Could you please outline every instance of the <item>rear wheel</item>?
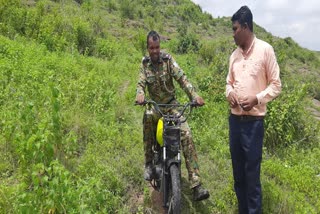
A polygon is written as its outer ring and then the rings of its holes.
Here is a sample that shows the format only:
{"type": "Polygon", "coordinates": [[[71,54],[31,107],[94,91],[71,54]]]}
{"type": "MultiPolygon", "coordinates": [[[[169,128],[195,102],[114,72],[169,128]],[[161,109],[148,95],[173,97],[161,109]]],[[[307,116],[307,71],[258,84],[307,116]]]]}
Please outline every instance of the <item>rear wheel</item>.
{"type": "Polygon", "coordinates": [[[169,198],[168,202],[169,204],[168,209],[168,213],[179,214],[181,213],[181,188],[180,175],[180,171],[177,165],[176,164],[172,164],[170,167],[171,182],[170,182],[169,198]]]}

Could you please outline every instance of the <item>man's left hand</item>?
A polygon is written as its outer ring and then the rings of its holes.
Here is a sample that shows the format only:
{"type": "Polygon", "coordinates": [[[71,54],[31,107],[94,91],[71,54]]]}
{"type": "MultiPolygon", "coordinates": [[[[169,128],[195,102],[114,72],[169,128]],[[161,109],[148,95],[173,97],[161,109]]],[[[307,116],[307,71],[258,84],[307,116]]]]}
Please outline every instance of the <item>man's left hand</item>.
{"type": "Polygon", "coordinates": [[[258,104],[258,101],[256,96],[248,96],[246,97],[242,100],[240,100],[240,104],[241,108],[245,111],[250,111],[254,106],[258,104]]]}

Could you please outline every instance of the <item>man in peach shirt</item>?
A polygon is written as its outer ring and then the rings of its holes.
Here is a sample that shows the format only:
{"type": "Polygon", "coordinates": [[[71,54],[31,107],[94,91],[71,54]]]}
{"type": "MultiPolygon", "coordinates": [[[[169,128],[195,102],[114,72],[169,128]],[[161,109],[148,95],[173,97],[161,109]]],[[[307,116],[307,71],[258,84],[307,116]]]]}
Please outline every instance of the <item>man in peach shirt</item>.
{"type": "Polygon", "coordinates": [[[243,214],[262,213],[262,195],[260,177],[260,170],[262,155],[262,146],[264,134],[264,117],[266,113],[266,104],[280,94],[281,90],[281,83],[279,75],[279,68],[274,51],[271,45],[255,37],[253,30],[252,14],[250,10],[247,6],[243,6],[231,17],[234,41],[238,47],[230,57],[226,88],[226,95],[231,109],[231,113],[229,119],[229,139],[232,162],[234,182],[234,187],[238,201],[238,205],[239,213],[243,214]]]}

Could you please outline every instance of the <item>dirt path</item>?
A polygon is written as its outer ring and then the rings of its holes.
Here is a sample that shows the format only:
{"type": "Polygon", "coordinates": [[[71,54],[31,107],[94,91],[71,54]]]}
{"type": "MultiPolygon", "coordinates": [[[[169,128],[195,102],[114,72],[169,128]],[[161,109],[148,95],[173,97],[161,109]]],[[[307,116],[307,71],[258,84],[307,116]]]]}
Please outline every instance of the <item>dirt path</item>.
{"type": "MultiPolygon", "coordinates": [[[[162,198],[163,197],[162,193],[157,191],[152,187],[150,183],[145,181],[145,186],[146,184],[147,192],[146,190],[143,192],[137,193],[130,199],[133,200],[129,203],[133,205],[131,212],[132,210],[132,213],[141,213],[142,210],[144,214],[163,214],[167,213],[167,210],[163,207],[163,203],[162,198]],[[141,208],[138,212],[137,208],[139,207],[141,208]]],[[[187,171],[185,167],[182,167],[181,172],[181,184],[182,196],[181,194],[182,200],[182,213],[188,214],[190,213],[189,211],[191,207],[192,209],[191,194],[190,185],[186,178],[187,178],[187,171]]]]}
{"type": "Polygon", "coordinates": [[[150,185],[149,184],[149,188],[151,195],[151,201],[152,207],[149,209],[152,209],[152,213],[154,213],[165,214],[166,212],[167,211],[163,208],[162,203],[162,197],[163,197],[161,193],[153,189],[154,188],[150,185]]]}
{"type": "Polygon", "coordinates": [[[162,194],[154,189],[151,185],[150,183],[146,182],[146,188],[148,189],[143,192],[131,192],[132,196],[131,196],[129,204],[131,205],[130,212],[135,214],[143,212],[145,214],[165,214],[166,212],[162,205],[162,194]]]}
{"type": "Polygon", "coordinates": [[[313,99],[313,106],[308,108],[314,117],[318,120],[320,120],[320,101],[316,99],[313,99]]]}

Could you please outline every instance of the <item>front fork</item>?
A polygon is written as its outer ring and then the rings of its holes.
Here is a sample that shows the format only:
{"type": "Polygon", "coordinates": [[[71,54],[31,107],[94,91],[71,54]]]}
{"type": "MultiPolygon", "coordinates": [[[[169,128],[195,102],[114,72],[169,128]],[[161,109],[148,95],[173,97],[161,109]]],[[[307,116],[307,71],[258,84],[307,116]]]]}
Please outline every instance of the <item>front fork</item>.
{"type": "Polygon", "coordinates": [[[173,164],[177,164],[179,169],[180,169],[181,165],[181,160],[180,151],[173,157],[169,159],[167,157],[167,153],[165,145],[163,148],[163,163],[164,163],[162,179],[162,184],[161,184],[163,195],[163,207],[167,207],[168,205],[169,192],[170,184],[170,166],[173,164]]]}

